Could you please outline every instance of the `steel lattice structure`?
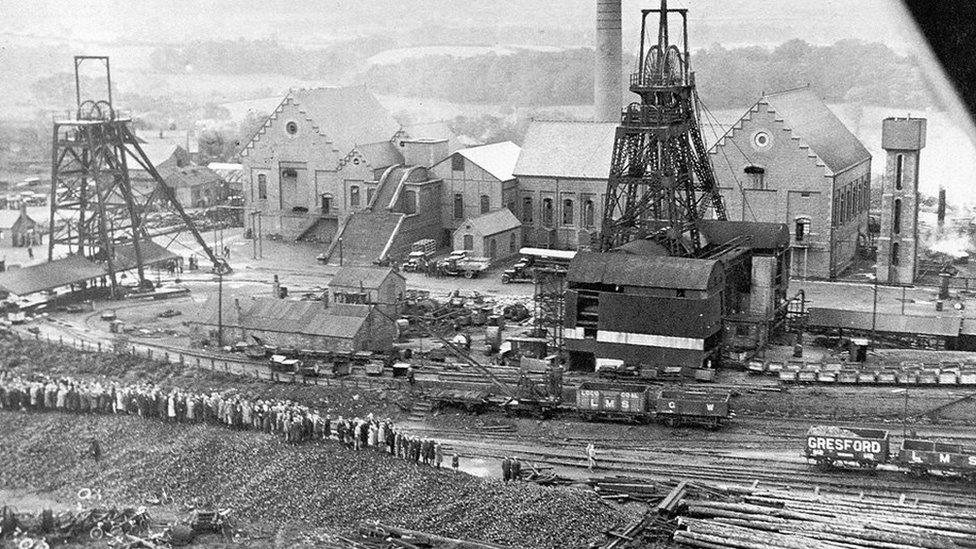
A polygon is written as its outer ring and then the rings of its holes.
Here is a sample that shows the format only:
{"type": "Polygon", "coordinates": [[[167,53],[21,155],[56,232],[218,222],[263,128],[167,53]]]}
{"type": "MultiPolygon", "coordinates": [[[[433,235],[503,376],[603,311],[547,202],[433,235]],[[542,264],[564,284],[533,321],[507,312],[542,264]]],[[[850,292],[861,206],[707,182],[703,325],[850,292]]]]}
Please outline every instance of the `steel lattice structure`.
{"type": "Polygon", "coordinates": [[[118,116],[112,105],[111,94],[111,78],[108,56],[74,56],[77,108],[74,118],[55,120],[53,124],[52,173],[50,204],[50,234],[47,260],[53,260],[57,244],[67,246],[69,253],[79,254],[106,265],[113,297],[118,297],[118,286],[115,247],[122,244],[132,245],[140,287],[145,284],[144,243],[155,237],[189,230],[217,271],[226,272],[230,270],[225,261],[215,255],[175,197],[173,190],[164,181],[140,146],[139,141],[130,128],[131,119],[118,116]],[[104,62],[108,91],[106,100],[81,100],[79,66],[88,59],[104,62]],[[135,192],[130,177],[130,160],[147,173],[152,182],[150,191],[143,194],[135,192]],[[148,212],[171,211],[178,216],[182,226],[154,227],[146,221],[148,212]]]}
{"type": "Polygon", "coordinates": [[[624,110],[617,130],[606,196],[601,237],[601,251],[608,251],[636,239],[651,239],[666,247],[672,256],[699,256],[703,246],[698,228],[699,222],[710,208],[717,219],[726,219],[725,210],[701,134],[693,72],[690,72],[687,33],[687,9],[667,9],[667,0],[662,0],[660,10],[642,10],[642,28],[638,69],[630,78],[630,90],[640,96],[640,102],[632,103],[624,110]],[[668,13],[681,14],[684,44],[682,50],[669,42],[668,13]],[[660,20],[657,43],[645,50],[647,18],[651,13],[660,13],[660,20]]]}

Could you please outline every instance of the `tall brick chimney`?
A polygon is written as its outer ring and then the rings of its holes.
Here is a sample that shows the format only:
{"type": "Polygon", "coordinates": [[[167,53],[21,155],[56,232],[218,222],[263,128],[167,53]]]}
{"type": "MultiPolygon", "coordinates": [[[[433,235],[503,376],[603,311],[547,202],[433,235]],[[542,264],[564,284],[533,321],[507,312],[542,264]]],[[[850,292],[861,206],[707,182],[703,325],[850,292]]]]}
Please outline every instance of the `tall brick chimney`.
{"type": "Polygon", "coordinates": [[[596,25],[596,40],[594,74],[594,121],[619,122],[622,105],[622,44],[621,17],[621,0],[597,0],[596,25]]]}

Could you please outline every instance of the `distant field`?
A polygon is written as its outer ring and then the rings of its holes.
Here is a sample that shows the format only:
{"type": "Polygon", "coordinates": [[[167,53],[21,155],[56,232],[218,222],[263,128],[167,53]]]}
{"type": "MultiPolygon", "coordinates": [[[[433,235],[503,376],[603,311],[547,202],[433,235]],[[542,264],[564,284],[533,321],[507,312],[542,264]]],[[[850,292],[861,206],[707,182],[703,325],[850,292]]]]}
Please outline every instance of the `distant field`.
{"type": "Polygon", "coordinates": [[[566,48],[551,46],[525,45],[496,45],[494,46],[425,46],[390,49],[379,53],[367,59],[367,64],[376,65],[396,64],[405,60],[428,56],[447,55],[458,58],[474,57],[491,53],[498,55],[509,55],[514,54],[521,50],[528,50],[544,52],[557,52],[566,48]]]}

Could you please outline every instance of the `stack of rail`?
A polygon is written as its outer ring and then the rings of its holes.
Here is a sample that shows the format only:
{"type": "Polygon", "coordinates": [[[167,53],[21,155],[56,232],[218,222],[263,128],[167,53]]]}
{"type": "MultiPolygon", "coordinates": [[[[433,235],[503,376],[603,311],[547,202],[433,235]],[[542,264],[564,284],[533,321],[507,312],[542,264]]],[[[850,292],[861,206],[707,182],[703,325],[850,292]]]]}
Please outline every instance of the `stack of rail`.
{"type": "Polygon", "coordinates": [[[748,490],[734,497],[717,499],[698,496],[684,500],[677,530],[672,539],[683,546],[710,549],[732,548],[745,549],[871,548],[884,549],[916,547],[938,549],[976,548],[976,511],[970,508],[889,500],[770,491],[748,490]]]}

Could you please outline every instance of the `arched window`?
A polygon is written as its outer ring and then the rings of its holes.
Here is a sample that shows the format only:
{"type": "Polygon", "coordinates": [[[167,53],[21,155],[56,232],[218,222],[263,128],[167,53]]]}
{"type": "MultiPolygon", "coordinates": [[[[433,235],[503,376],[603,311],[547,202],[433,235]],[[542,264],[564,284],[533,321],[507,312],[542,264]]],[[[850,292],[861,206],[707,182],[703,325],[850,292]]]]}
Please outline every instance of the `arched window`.
{"type": "Polygon", "coordinates": [[[516,232],[511,232],[509,239],[509,249],[510,253],[515,253],[517,250],[517,241],[516,232]]]}
{"type": "Polygon", "coordinates": [[[416,214],[418,209],[417,202],[417,192],[413,190],[407,190],[403,192],[402,205],[402,212],[408,214],[416,214]]]}
{"type": "Polygon", "coordinates": [[[553,199],[549,198],[545,198],[543,201],[543,224],[546,226],[551,226],[553,222],[553,199]]]}
{"type": "Polygon", "coordinates": [[[265,174],[258,174],[258,199],[267,199],[267,179],[265,174]]]}
{"type": "Polygon", "coordinates": [[[897,190],[902,190],[903,184],[904,155],[899,153],[896,157],[895,176],[895,185],[897,190]]]}
{"type": "Polygon", "coordinates": [[[464,215],[463,200],[463,194],[454,194],[454,200],[453,211],[455,219],[463,219],[464,215]]]}
{"type": "Polygon", "coordinates": [[[562,222],[565,225],[574,225],[574,201],[571,199],[565,199],[563,203],[562,222]]]}
{"type": "Polygon", "coordinates": [[[354,185],[350,187],[350,191],[349,200],[351,208],[356,208],[360,207],[360,188],[354,185]]]}
{"type": "Polygon", "coordinates": [[[589,227],[594,226],[594,208],[595,208],[593,200],[587,199],[584,204],[583,215],[584,226],[589,227]]]}
{"type": "Polygon", "coordinates": [[[480,213],[484,214],[489,212],[490,208],[490,199],[488,195],[480,195],[480,213]]]}
{"type": "Polygon", "coordinates": [[[900,199],[895,199],[894,202],[892,215],[893,219],[892,224],[892,229],[894,234],[900,234],[901,224],[902,202],[900,199]]]}
{"type": "Polygon", "coordinates": [[[474,249],[473,242],[473,235],[469,234],[465,234],[463,237],[463,246],[464,250],[471,251],[474,249]]]}
{"type": "Polygon", "coordinates": [[[891,250],[891,262],[890,260],[891,265],[899,265],[899,259],[900,247],[899,243],[895,242],[896,243],[892,243],[891,250]]]}
{"type": "Polygon", "coordinates": [[[523,197],[522,206],[522,223],[533,223],[533,199],[530,197],[523,197]]]}
{"type": "Polygon", "coordinates": [[[797,243],[802,242],[810,235],[811,220],[807,217],[799,217],[795,219],[794,238],[797,243]]]}

